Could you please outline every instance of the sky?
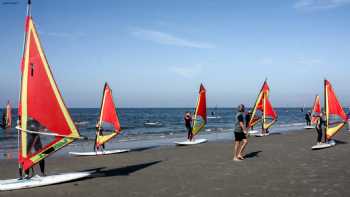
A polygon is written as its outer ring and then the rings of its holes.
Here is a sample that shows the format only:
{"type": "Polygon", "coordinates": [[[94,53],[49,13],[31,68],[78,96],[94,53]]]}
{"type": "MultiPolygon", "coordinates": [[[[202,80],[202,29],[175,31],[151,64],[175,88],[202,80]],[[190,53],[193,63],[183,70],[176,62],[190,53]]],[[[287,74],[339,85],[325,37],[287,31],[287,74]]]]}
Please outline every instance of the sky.
{"type": "MultiPolygon", "coordinates": [[[[174,1],[154,0],[32,0],[32,16],[37,27],[42,44],[56,81],[68,107],[99,107],[104,83],[107,81],[112,89],[116,107],[194,107],[200,83],[206,87],[208,107],[236,107],[240,102],[248,106],[253,105],[264,79],[267,78],[270,88],[270,99],[274,107],[284,107],[311,106],[316,94],[322,94],[324,77],[329,79],[341,103],[346,106],[350,106],[349,77],[350,71],[350,0],[216,0],[178,0],[174,1]]],[[[0,0],[0,105],[4,105],[8,98],[15,105],[18,101],[18,96],[20,85],[20,75],[19,64],[22,53],[26,0],[0,0]]]]}

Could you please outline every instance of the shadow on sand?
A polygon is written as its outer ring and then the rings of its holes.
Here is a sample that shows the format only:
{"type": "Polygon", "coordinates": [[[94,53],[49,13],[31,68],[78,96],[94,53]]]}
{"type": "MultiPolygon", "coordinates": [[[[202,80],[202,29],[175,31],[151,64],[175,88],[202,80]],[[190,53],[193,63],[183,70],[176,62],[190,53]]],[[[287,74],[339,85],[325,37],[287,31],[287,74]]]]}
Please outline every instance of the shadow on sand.
{"type": "Polygon", "coordinates": [[[260,150],[258,151],[256,151],[245,154],[245,156],[244,157],[248,159],[251,158],[258,157],[259,155],[259,153],[263,152],[260,150]]]}
{"type": "Polygon", "coordinates": [[[337,140],[333,140],[337,143],[335,144],[347,144],[347,142],[345,141],[337,140]]]}
{"type": "Polygon", "coordinates": [[[148,167],[159,163],[162,162],[159,160],[157,161],[149,162],[145,163],[128,166],[119,168],[116,168],[104,170],[106,168],[100,168],[95,171],[91,176],[91,178],[103,177],[118,176],[126,176],[130,175],[130,174],[148,167]]]}
{"type": "Polygon", "coordinates": [[[130,152],[141,152],[146,150],[158,148],[160,146],[147,146],[149,147],[144,147],[132,149],[131,150],[130,152]]]}

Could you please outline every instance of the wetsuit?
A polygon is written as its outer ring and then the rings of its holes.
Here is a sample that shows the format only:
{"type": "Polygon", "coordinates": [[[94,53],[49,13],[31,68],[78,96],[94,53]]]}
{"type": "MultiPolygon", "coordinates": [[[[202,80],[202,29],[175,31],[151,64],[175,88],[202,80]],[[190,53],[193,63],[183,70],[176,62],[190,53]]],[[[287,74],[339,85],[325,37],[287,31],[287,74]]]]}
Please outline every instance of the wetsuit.
{"type": "Polygon", "coordinates": [[[305,116],[305,118],[307,126],[310,126],[311,124],[311,117],[310,113],[306,113],[305,116]]]}
{"type": "MultiPolygon", "coordinates": [[[[98,149],[98,148],[102,147],[102,150],[106,149],[105,148],[105,144],[103,144],[98,147],[97,146],[97,136],[98,138],[97,134],[96,134],[94,146],[94,151],[97,151],[98,149]]],[[[100,133],[99,134],[99,135],[103,135],[103,128],[102,127],[98,127],[97,125],[96,130],[96,132],[100,133]]]]}
{"type": "MultiPolygon", "coordinates": [[[[39,134],[29,133],[27,133],[27,151],[30,156],[31,152],[31,151],[34,147],[34,151],[36,152],[42,149],[42,143],[39,134]]],[[[40,127],[40,123],[35,120],[29,120],[28,123],[28,130],[33,131],[39,131],[41,126],[40,127]]],[[[43,158],[39,163],[40,169],[42,174],[44,175],[45,173],[45,161],[43,158]]],[[[25,174],[29,175],[29,168],[25,173],[25,174]]]]}
{"type": "Polygon", "coordinates": [[[190,116],[185,116],[184,120],[185,122],[185,126],[188,132],[188,137],[186,137],[190,140],[192,140],[193,136],[192,129],[192,117],[190,116]]]}
{"type": "Polygon", "coordinates": [[[316,130],[318,135],[317,136],[317,142],[321,142],[322,140],[323,127],[325,124],[325,119],[324,121],[323,117],[318,117],[316,126],[316,130]]]}
{"type": "Polygon", "coordinates": [[[251,119],[251,113],[247,113],[245,117],[245,122],[246,120],[245,124],[246,122],[245,126],[246,124],[246,128],[249,128],[249,123],[251,119]]]}

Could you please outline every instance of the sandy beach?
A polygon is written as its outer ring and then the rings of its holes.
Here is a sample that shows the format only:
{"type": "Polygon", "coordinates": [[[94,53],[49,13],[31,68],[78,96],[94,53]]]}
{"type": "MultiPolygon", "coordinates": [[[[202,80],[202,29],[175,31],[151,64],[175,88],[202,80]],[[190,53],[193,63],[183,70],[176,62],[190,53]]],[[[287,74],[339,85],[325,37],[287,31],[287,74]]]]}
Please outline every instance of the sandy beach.
{"type": "MultiPolygon", "coordinates": [[[[235,162],[231,160],[233,146],[231,141],[216,141],[189,147],[153,147],[135,150],[129,153],[116,155],[93,157],[56,157],[47,159],[47,166],[48,174],[94,169],[99,169],[92,177],[78,181],[37,188],[6,192],[0,192],[0,196],[22,196],[27,195],[40,197],[67,196],[197,196],[343,196],[350,196],[350,191],[347,187],[350,183],[350,171],[349,167],[350,160],[349,136],[347,132],[340,132],[334,139],[338,139],[338,143],[335,147],[316,151],[312,151],[310,147],[314,144],[316,136],[315,131],[306,130],[260,138],[256,137],[250,137],[248,146],[246,151],[247,159],[241,162],[235,162]]],[[[5,179],[17,177],[17,165],[15,160],[0,160],[0,178],[5,179]]]]}

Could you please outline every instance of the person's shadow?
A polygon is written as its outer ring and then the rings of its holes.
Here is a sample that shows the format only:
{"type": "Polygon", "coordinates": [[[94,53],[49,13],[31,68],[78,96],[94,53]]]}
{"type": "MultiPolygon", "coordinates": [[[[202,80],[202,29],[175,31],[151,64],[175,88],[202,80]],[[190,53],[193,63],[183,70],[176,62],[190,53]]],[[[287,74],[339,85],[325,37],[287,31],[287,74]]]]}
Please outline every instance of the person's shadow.
{"type": "Polygon", "coordinates": [[[257,157],[260,155],[258,154],[262,152],[260,149],[259,151],[255,151],[245,154],[245,156],[244,157],[248,159],[251,158],[257,157]]]}

